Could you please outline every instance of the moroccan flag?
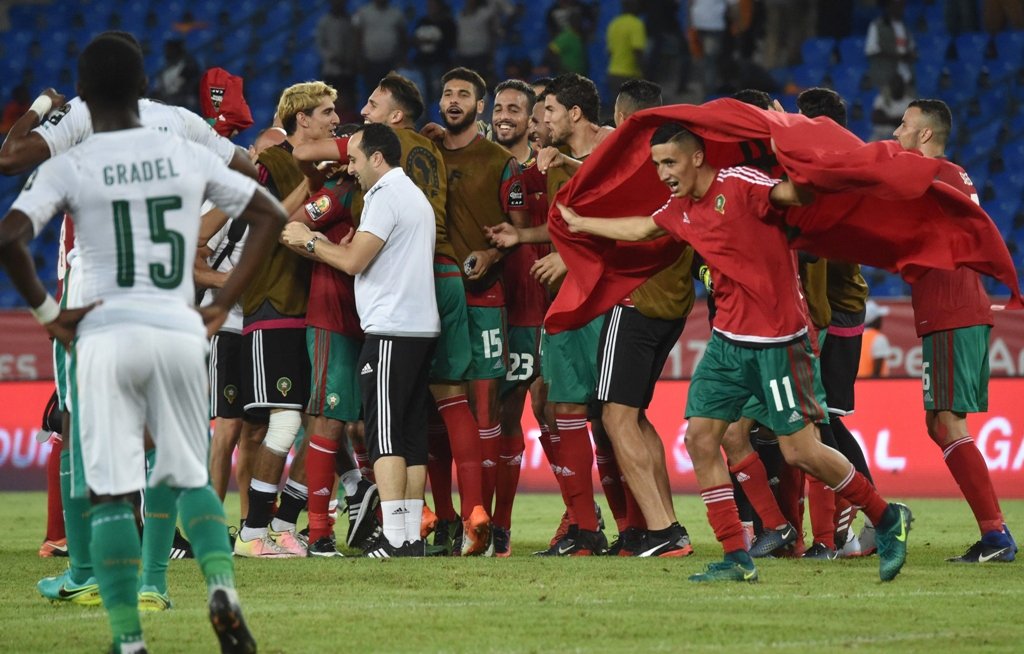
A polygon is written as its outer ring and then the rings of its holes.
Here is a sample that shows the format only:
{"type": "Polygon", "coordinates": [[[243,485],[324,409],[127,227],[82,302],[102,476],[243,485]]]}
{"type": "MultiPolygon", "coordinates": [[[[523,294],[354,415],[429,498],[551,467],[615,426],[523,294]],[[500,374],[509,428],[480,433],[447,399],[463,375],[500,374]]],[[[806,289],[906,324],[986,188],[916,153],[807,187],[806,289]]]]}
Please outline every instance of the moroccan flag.
{"type": "MultiPolygon", "coordinates": [[[[791,246],[827,258],[870,265],[899,273],[911,283],[927,268],[951,270],[964,265],[997,279],[1012,290],[1007,308],[1024,309],[1013,261],[999,231],[985,212],[961,192],[935,178],[941,161],[903,150],[895,141],[864,144],[858,137],[825,117],[810,119],[801,115],[766,111],[728,98],[699,105],[676,105],[645,110],[633,115],[599,145],[556,198],[582,215],[608,218],[650,215],[669,199],[668,189],[658,178],[650,156],[649,140],[656,128],[669,121],[678,121],[705,140],[707,162],[716,169],[736,165],[757,165],[752,152],[768,153],[774,140],[778,163],[795,183],[814,189],[818,196],[810,206],[788,209],[785,221],[798,232],[791,246]]],[[[569,232],[553,201],[548,229],[570,272],[546,316],[545,327],[551,333],[579,327],[617,303],[650,276],[673,261],[680,250],[668,246],[668,237],[644,243],[625,243],[569,232]]]]}

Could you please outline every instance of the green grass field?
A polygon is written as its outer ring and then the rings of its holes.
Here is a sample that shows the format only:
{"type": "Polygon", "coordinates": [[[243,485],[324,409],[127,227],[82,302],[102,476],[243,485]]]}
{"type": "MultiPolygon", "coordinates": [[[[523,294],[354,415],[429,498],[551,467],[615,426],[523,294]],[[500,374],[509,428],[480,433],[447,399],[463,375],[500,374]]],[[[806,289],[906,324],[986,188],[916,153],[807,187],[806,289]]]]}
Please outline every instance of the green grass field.
{"type": "MultiPolygon", "coordinates": [[[[882,585],[877,576],[878,558],[821,562],[774,560],[759,562],[761,583],[696,586],[685,578],[721,555],[697,498],[680,498],[676,503],[697,551],[688,559],[539,559],[528,555],[545,544],[560,515],[560,498],[552,494],[517,497],[511,559],[427,559],[380,561],[352,558],[325,560],[237,561],[239,589],[261,652],[592,652],[702,651],[715,652],[858,650],[885,652],[1023,652],[1024,563],[959,566],[943,562],[978,539],[967,505],[953,500],[908,500],[915,516],[908,562],[898,580],[882,585]]],[[[38,559],[36,551],[44,529],[45,495],[37,493],[0,493],[0,523],[7,527],[0,548],[0,652],[101,652],[110,642],[103,610],[46,603],[34,590],[38,578],[63,571],[64,559],[38,559]]],[[[215,638],[206,621],[204,588],[194,561],[171,561],[169,586],[175,609],[159,614],[144,614],[143,624],[152,653],[217,652],[215,638]]],[[[1007,519],[1024,537],[1024,500],[1003,503],[1007,519]]]]}

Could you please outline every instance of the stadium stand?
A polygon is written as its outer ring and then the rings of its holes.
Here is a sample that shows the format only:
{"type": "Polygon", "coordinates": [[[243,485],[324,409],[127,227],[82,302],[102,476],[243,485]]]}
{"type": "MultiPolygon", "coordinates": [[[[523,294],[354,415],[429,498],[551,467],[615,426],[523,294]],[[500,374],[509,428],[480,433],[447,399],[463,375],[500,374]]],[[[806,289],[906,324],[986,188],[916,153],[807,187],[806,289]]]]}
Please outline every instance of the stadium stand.
{"type": "MultiPolygon", "coordinates": [[[[138,35],[145,48],[147,70],[152,78],[161,67],[164,40],[178,36],[203,67],[221,66],[243,77],[256,128],[270,124],[279,91],[289,83],[318,76],[320,61],[311,43],[317,21],[327,10],[327,0],[288,3],[275,0],[236,0],[228,10],[217,0],[84,0],[72,2],[54,1],[47,5],[12,3],[8,10],[10,28],[0,41],[0,99],[7,100],[16,85],[27,82],[32,94],[49,85],[72,95],[75,53],[95,34],[106,29],[123,29],[138,35]]],[[[954,111],[955,130],[950,156],[965,166],[977,183],[984,205],[1008,239],[1019,268],[1024,268],[1024,204],[1020,203],[1024,183],[1024,117],[1024,31],[948,34],[940,0],[907,0],[904,19],[915,40],[919,56],[914,65],[916,97],[942,97],[954,111]]],[[[778,98],[788,110],[795,110],[795,93],[808,86],[824,85],[836,89],[850,104],[850,128],[862,138],[871,136],[871,107],[876,91],[868,86],[864,33],[878,11],[868,3],[855,3],[850,35],[842,39],[811,37],[800,46],[802,62],[794,67],[771,70],[771,76],[787,91],[778,98]]],[[[496,50],[496,69],[500,76],[506,62],[528,59],[538,66],[544,61],[548,39],[545,28],[546,13],[555,0],[530,0],[505,27],[505,42],[496,50]]],[[[591,77],[601,89],[605,83],[607,59],[602,35],[619,10],[619,0],[592,2],[596,8],[593,35],[588,45],[591,77]]],[[[51,273],[59,222],[53,221],[46,236],[32,245],[42,269],[51,273]]],[[[870,271],[873,295],[906,295],[907,287],[901,280],[882,271],[870,271]]],[[[9,206],[25,178],[0,177],[0,205],[9,206]]],[[[410,25],[425,12],[425,0],[391,0],[405,10],[410,25]]],[[[7,277],[0,273],[0,309],[18,305],[7,277]]],[[[247,145],[253,136],[244,132],[236,141],[247,145]]],[[[369,0],[351,0],[352,12],[369,0]]],[[[1003,289],[986,278],[990,293],[1003,289]]],[[[462,7],[462,0],[448,2],[454,12],[462,7]]]]}

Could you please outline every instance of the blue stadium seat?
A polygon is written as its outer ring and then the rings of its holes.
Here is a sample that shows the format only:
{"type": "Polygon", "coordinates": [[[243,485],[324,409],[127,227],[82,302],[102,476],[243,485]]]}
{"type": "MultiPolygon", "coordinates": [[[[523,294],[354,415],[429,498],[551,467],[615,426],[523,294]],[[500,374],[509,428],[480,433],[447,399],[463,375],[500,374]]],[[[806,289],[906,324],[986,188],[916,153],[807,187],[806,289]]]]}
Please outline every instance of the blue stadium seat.
{"type": "Polygon", "coordinates": [[[798,86],[802,88],[808,88],[821,85],[827,70],[824,65],[806,64],[802,64],[793,68],[791,72],[791,80],[798,86]]]}
{"type": "Polygon", "coordinates": [[[992,87],[1011,83],[1020,66],[1020,60],[1004,59],[985,60],[981,70],[983,74],[987,74],[987,85],[992,87]]]}
{"type": "Polygon", "coordinates": [[[1006,172],[990,175],[987,184],[991,186],[994,192],[997,200],[1014,197],[1019,200],[1024,189],[1024,171],[1019,170],[1007,170],[1006,172]]]}
{"type": "Polygon", "coordinates": [[[864,67],[859,65],[853,64],[840,63],[835,65],[830,68],[829,73],[833,83],[833,89],[837,91],[843,98],[850,99],[860,92],[861,82],[866,71],[864,67]]]}
{"type": "Polygon", "coordinates": [[[954,40],[958,61],[971,62],[981,65],[985,59],[985,52],[989,42],[989,36],[984,33],[964,33],[956,36],[954,40]]]}
{"type": "Polygon", "coordinates": [[[994,36],[994,40],[997,52],[1000,59],[1013,61],[1019,64],[1024,56],[1024,31],[1005,31],[999,33],[994,36]]]}
{"type": "Polygon", "coordinates": [[[818,65],[827,65],[832,62],[836,44],[835,40],[831,38],[811,38],[804,41],[801,47],[802,62],[805,64],[818,65]]]}
{"type": "Polygon", "coordinates": [[[923,6],[923,19],[927,33],[943,34],[947,32],[944,14],[944,3],[940,2],[932,2],[923,6]]]}
{"type": "Polygon", "coordinates": [[[867,59],[864,51],[865,45],[865,38],[861,36],[852,36],[841,39],[838,44],[838,48],[841,62],[849,64],[857,64],[866,65],[867,59]]]}
{"type": "Polygon", "coordinates": [[[950,41],[949,36],[943,33],[931,33],[919,35],[915,37],[915,43],[919,58],[933,60],[942,61],[946,59],[950,41]]]}
{"type": "Polygon", "coordinates": [[[1005,237],[1009,236],[1013,228],[1013,221],[1020,206],[1020,197],[1005,197],[984,204],[984,207],[1004,236],[1005,237]]]}
{"type": "MultiPolygon", "coordinates": [[[[1024,141],[1018,138],[1012,140],[1003,146],[1001,152],[1007,170],[1024,170],[1024,141]]],[[[1018,123],[1024,122],[1024,120],[1019,115],[1017,118],[1018,123]]]]}

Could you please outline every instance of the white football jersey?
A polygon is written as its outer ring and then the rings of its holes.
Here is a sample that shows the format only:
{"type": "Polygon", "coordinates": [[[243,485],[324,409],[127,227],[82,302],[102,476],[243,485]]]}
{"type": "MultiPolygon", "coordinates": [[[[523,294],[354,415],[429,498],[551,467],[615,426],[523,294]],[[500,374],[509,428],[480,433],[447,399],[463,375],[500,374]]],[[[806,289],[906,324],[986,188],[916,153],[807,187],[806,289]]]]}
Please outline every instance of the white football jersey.
{"type": "MultiPolygon", "coordinates": [[[[229,164],[237,148],[232,142],[216,133],[200,116],[182,107],[169,105],[143,98],[139,100],[139,112],[141,125],[177,135],[206,147],[222,158],[225,163],[229,164]]],[[[62,107],[51,112],[34,131],[40,135],[48,145],[51,157],[65,152],[82,142],[93,133],[90,113],[87,105],[79,97],[75,97],[62,107]]]]}
{"type": "MultiPolygon", "coordinates": [[[[207,244],[214,253],[206,260],[212,267],[229,243],[228,233],[235,218],[229,218],[217,233],[210,238],[207,244]]],[[[230,253],[222,259],[216,270],[220,272],[230,272],[237,264],[240,259],[249,232],[247,228],[230,253]]],[[[232,307],[224,324],[220,330],[224,331],[241,334],[243,326],[243,316],[240,302],[236,302],[232,307]]],[[[219,289],[210,288],[205,295],[202,306],[208,306],[215,301],[219,289]]],[[[206,202],[202,209],[203,215],[214,207],[212,203],[206,202]]]]}
{"type": "Polygon", "coordinates": [[[230,215],[239,215],[249,203],[257,186],[255,181],[227,168],[207,149],[172,134],[160,134],[147,127],[94,134],[88,140],[39,166],[11,208],[27,214],[37,234],[58,211],[69,211],[75,218],[78,263],[74,275],[83,305],[100,300],[104,303],[88,314],[79,327],[81,332],[130,322],[182,330],[203,330],[198,314],[192,308],[194,289],[192,267],[198,239],[200,208],[205,197],[230,215]]]}

